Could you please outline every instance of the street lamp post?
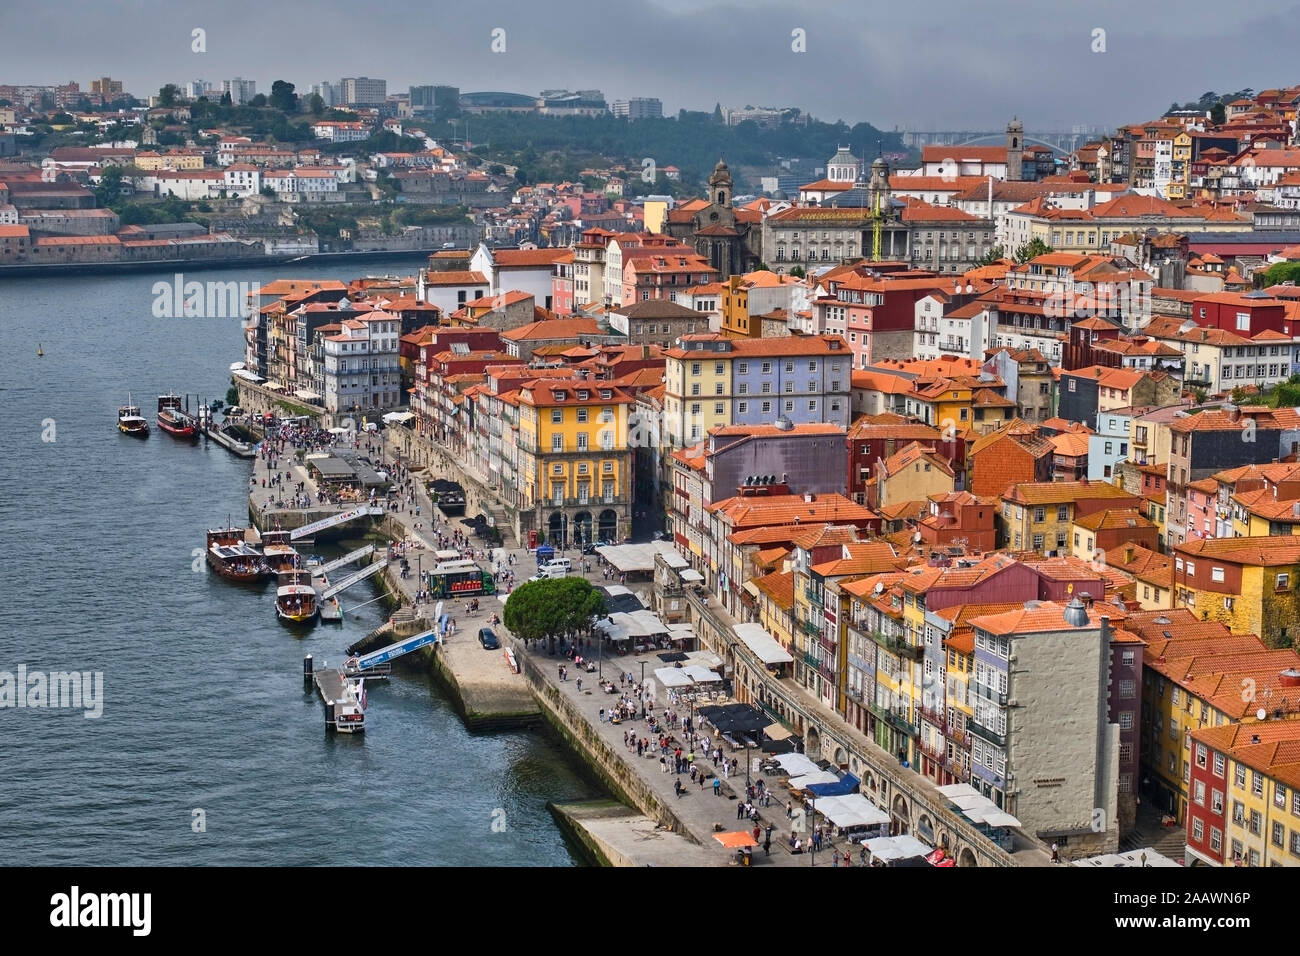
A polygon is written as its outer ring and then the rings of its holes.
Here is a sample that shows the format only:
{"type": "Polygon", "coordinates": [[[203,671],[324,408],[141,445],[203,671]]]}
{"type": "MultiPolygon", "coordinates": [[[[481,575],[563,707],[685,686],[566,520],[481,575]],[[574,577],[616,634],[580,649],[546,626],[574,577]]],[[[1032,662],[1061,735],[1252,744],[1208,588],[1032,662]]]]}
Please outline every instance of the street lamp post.
{"type": "MultiPolygon", "coordinates": [[[[815,866],[815,853],[816,843],[810,834],[809,844],[810,852],[810,866],[815,866]]],[[[811,796],[811,801],[812,807],[811,811],[812,819],[812,824],[815,832],[816,825],[815,820],[816,813],[815,806],[815,792],[811,796]]]]}
{"type": "Polygon", "coordinates": [[[750,749],[748,737],[745,741],[745,755],[746,777],[746,783],[747,789],[751,785],[750,770],[750,764],[749,751],[750,749]]]}
{"type": "Polygon", "coordinates": [[[644,676],[645,660],[639,661],[641,668],[641,692],[640,694],[641,698],[642,712],[641,716],[643,720],[646,716],[645,693],[645,680],[644,676]]]}

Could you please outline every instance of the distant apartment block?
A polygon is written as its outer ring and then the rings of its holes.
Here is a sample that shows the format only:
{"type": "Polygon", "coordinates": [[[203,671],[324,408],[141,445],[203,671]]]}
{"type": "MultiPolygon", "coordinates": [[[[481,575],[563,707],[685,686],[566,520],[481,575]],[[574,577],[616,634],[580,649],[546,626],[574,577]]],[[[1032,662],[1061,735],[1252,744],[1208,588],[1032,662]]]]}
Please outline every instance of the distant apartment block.
{"type": "Polygon", "coordinates": [[[242,105],[248,103],[256,94],[256,80],[245,80],[239,77],[221,81],[221,91],[223,96],[229,93],[232,105],[242,105]]]}
{"type": "Polygon", "coordinates": [[[376,107],[382,106],[387,99],[386,80],[363,77],[352,78],[346,77],[339,82],[343,103],[349,106],[376,107]]]}
{"type": "Polygon", "coordinates": [[[657,98],[635,97],[628,99],[611,101],[610,110],[614,116],[634,120],[650,118],[662,118],[663,114],[661,101],[657,98]]]}
{"type": "Polygon", "coordinates": [[[92,80],[90,86],[92,94],[100,94],[107,100],[112,100],[123,96],[124,86],[122,81],[113,80],[109,77],[106,76],[92,80]]]}

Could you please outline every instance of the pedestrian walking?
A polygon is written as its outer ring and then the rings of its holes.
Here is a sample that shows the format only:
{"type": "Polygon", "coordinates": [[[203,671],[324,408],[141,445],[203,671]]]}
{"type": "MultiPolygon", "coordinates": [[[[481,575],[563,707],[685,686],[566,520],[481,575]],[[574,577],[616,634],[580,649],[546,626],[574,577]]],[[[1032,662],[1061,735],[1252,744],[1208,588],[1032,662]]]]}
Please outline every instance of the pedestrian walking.
{"type": "Polygon", "coordinates": [[[1055,863],[1059,863],[1059,847],[1054,841],[1051,846],[1051,862],[1055,863]]]}
{"type": "Polygon", "coordinates": [[[713,788],[715,796],[720,796],[721,785],[720,778],[715,777],[713,783],[713,788]]]}

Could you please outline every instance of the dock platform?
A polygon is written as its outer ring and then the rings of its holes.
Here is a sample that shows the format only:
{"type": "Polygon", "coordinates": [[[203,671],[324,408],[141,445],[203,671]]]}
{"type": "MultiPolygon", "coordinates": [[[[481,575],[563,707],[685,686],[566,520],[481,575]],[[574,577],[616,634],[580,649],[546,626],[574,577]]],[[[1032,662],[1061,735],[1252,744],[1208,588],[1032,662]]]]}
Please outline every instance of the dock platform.
{"type": "Polygon", "coordinates": [[[364,731],[364,704],[356,695],[355,686],[342,671],[335,669],[324,669],[312,672],[315,685],[324,705],[326,729],[349,733],[364,731]]]}

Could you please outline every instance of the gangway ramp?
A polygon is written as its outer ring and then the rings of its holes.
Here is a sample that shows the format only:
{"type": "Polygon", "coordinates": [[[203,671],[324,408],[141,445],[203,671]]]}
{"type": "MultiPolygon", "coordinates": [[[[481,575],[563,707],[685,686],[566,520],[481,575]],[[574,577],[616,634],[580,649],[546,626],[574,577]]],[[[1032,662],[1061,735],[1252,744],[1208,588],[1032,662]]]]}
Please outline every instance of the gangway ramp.
{"type": "Polygon", "coordinates": [[[321,599],[327,599],[343,591],[383,570],[388,563],[386,558],[371,564],[331,585],[321,592],[321,599]]]}
{"type": "Polygon", "coordinates": [[[345,565],[353,563],[373,553],[375,549],[373,543],[362,547],[318,567],[311,569],[313,576],[320,576],[331,572],[345,565]]]}
{"type": "Polygon", "coordinates": [[[384,508],[377,506],[367,506],[341,512],[292,530],[289,537],[294,540],[308,537],[318,532],[362,517],[381,516],[385,513],[384,508]]]}
{"type": "Polygon", "coordinates": [[[355,658],[356,662],[353,668],[354,672],[362,672],[428,645],[437,643],[439,638],[436,630],[429,630],[355,658]]]}

